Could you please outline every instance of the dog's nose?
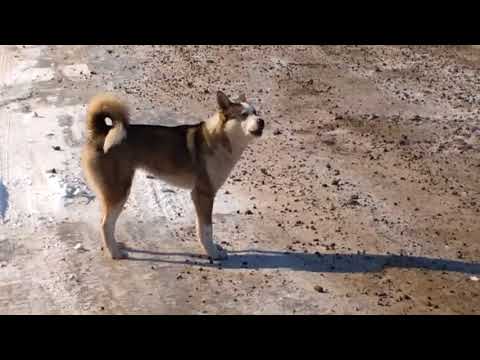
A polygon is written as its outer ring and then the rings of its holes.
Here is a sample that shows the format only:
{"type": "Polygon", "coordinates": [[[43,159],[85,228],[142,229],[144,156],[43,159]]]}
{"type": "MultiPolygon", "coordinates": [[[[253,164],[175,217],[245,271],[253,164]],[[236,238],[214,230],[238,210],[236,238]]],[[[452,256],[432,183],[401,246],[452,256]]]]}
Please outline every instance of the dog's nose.
{"type": "Polygon", "coordinates": [[[265,125],[265,123],[263,119],[258,119],[258,124],[259,128],[263,130],[265,125]]]}

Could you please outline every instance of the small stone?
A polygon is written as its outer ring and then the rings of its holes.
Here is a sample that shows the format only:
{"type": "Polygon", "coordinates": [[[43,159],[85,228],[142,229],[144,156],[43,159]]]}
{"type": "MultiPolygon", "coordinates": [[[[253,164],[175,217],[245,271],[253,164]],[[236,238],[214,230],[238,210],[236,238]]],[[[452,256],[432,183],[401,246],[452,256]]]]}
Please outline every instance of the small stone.
{"type": "Polygon", "coordinates": [[[75,250],[79,251],[83,251],[87,250],[83,247],[83,244],[79,243],[77,243],[74,247],[75,250]]]}
{"type": "Polygon", "coordinates": [[[480,280],[477,276],[471,276],[469,279],[472,281],[477,282],[480,280]]]}
{"type": "Polygon", "coordinates": [[[358,195],[352,195],[348,201],[346,203],[347,206],[357,206],[361,204],[358,201],[358,195]]]}
{"type": "Polygon", "coordinates": [[[52,149],[56,151],[60,151],[61,149],[61,147],[59,146],[52,146],[52,149]]]}
{"type": "Polygon", "coordinates": [[[53,174],[57,174],[57,172],[55,168],[53,168],[48,170],[45,172],[53,174]]]}
{"type": "Polygon", "coordinates": [[[278,136],[276,135],[281,135],[282,134],[281,130],[277,129],[276,128],[273,132],[273,135],[278,136]]]}
{"type": "Polygon", "coordinates": [[[266,176],[271,176],[267,171],[265,168],[261,168],[260,170],[262,173],[263,174],[266,176]]]}
{"type": "Polygon", "coordinates": [[[247,210],[245,213],[245,215],[251,215],[254,213],[250,210],[247,210]]]}
{"type": "Polygon", "coordinates": [[[327,293],[328,291],[324,288],[322,286],[316,285],[314,288],[314,290],[320,293],[327,293]]]}
{"type": "Polygon", "coordinates": [[[335,145],[336,141],[335,135],[325,134],[321,136],[321,141],[325,144],[330,146],[335,145]]]}

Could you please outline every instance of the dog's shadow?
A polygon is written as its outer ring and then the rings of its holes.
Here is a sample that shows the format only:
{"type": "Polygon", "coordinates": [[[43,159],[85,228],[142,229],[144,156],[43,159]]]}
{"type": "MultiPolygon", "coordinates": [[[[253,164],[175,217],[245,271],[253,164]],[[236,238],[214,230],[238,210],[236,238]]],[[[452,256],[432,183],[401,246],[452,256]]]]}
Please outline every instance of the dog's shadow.
{"type": "Polygon", "coordinates": [[[190,264],[194,266],[211,267],[220,267],[226,269],[287,269],[297,271],[348,273],[358,273],[377,272],[387,268],[409,268],[435,271],[456,272],[470,274],[480,274],[480,263],[474,263],[443,259],[417,256],[362,254],[310,254],[291,252],[268,251],[258,250],[230,251],[227,259],[220,262],[211,262],[201,255],[189,253],[157,252],[126,248],[124,250],[129,253],[128,260],[135,261],[143,261],[176,264],[190,264]],[[143,254],[149,257],[136,257],[131,254],[143,254]],[[173,257],[184,258],[177,260],[173,257]]]}

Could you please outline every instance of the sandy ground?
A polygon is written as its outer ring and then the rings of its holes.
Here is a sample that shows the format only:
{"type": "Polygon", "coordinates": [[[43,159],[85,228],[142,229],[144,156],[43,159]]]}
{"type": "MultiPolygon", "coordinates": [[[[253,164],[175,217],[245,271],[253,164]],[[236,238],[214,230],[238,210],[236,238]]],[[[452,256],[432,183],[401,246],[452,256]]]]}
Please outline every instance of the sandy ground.
{"type": "Polygon", "coordinates": [[[480,213],[480,119],[480,50],[473,47],[367,46],[1,46],[0,57],[0,314],[480,314],[480,213]],[[194,215],[188,192],[173,188],[140,172],[137,176],[126,209],[119,221],[117,238],[129,248],[129,260],[114,262],[100,256],[98,203],[84,182],[79,165],[86,101],[98,91],[113,90],[130,102],[134,123],[172,124],[200,121],[215,111],[215,92],[219,88],[234,96],[244,91],[267,121],[266,136],[248,149],[216,200],[214,226],[215,239],[231,252],[228,260],[214,265],[196,256],[202,252],[194,236],[194,215]]]}

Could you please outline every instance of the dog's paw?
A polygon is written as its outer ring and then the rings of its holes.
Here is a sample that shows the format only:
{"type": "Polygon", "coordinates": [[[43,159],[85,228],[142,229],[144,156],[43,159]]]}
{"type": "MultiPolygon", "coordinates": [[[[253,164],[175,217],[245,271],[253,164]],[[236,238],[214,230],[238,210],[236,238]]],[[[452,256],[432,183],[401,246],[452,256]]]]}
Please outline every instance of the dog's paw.
{"type": "Polygon", "coordinates": [[[224,260],[228,258],[228,254],[226,250],[221,247],[220,245],[216,245],[216,252],[210,256],[213,260],[224,260]]]}
{"type": "Polygon", "coordinates": [[[127,253],[122,251],[119,251],[114,254],[112,254],[112,259],[115,260],[127,259],[128,258],[128,254],[127,253]]]}
{"type": "Polygon", "coordinates": [[[117,248],[109,250],[105,252],[104,252],[107,257],[109,257],[114,260],[119,260],[128,258],[128,253],[124,251],[119,247],[117,247],[117,248]]]}
{"type": "Polygon", "coordinates": [[[117,242],[116,245],[117,243],[117,248],[121,251],[126,251],[127,249],[127,247],[125,243],[121,242],[117,242]]]}

